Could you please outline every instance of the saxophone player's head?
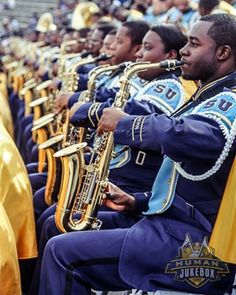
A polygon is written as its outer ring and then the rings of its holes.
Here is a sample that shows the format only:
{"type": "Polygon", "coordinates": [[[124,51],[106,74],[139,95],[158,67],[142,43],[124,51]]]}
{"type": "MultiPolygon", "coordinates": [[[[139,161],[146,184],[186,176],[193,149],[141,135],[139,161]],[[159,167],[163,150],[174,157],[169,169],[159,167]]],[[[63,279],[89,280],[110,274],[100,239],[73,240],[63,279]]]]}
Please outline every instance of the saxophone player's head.
{"type": "Polygon", "coordinates": [[[146,22],[142,21],[128,21],[123,23],[121,27],[118,28],[116,35],[115,40],[111,45],[111,49],[114,53],[114,59],[113,57],[114,64],[119,64],[124,62],[135,61],[135,55],[138,50],[139,50],[142,43],[142,40],[145,35],[149,29],[149,25],[146,22]]]}
{"type": "MultiPolygon", "coordinates": [[[[106,54],[108,56],[112,56],[114,55],[114,51],[111,46],[114,41],[115,41],[115,37],[117,30],[115,29],[111,30],[113,31],[108,32],[108,33],[105,37],[103,41],[103,42],[102,46],[100,50],[100,54],[106,54]]],[[[103,65],[108,64],[113,65],[114,63],[114,61],[112,57],[111,59],[107,59],[109,60],[99,62],[99,65],[103,65]]]]}
{"type": "MultiPolygon", "coordinates": [[[[171,59],[180,59],[179,50],[184,47],[187,42],[187,38],[183,32],[176,25],[168,24],[160,24],[162,25],[153,26],[147,33],[143,38],[142,45],[141,49],[137,52],[136,57],[136,62],[142,62],[147,61],[152,63],[156,63],[164,60],[171,59]]],[[[165,69],[155,68],[157,69],[151,69],[144,72],[140,72],[139,75],[142,78],[146,80],[151,81],[163,72],[165,72],[165,69]]]]}
{"type": "Polygon", "coordinates": [[[100,25],[94,29],[89,37],[88,42],[88,48],[87,46],[88,51],[90,51],[93,57],[94,57],[98,56],[101,48],[103,44],[103,41],[105,37],[109,32],[115,28],[113,24],[107,23],[109,24],[100,25]]]}

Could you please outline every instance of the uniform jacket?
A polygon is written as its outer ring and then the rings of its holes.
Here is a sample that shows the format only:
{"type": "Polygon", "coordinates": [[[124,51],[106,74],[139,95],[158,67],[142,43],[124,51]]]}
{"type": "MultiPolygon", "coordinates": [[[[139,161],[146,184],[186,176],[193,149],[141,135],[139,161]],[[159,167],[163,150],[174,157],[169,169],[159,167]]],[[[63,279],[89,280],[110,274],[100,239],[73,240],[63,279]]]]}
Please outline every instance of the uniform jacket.
{"type": "MultiPolygon", "coordinates": [[[[206,222],[213,226],[216,217],[228,176],[235,154],[235,149],[233,145],[220,168],[215,174],[202,181],[195,181],[179,176],[174,192],[174,200],[171,206],[161,214],[156,214],[145,217],[129,229],[122,248],[119,269],[120,275],[125,282],[138,289],[152,291],[160,289],[170,289],[207,294],[223,294],[233,281],[235,268],[228,264],[229,274],[216,280],[208,281],[199,287],[188,284],[185,280],[177,280],[174,272],[168,274],[168,264],[179,255],[180,248],[186,241],[186,234],[190,235],[193,243],[202,243],[205,236],[209,237],[212,229],[206,226],[206,222]]],[[[218,80],[197,91],[191,102],[173,116],[153,114],[146,116],[131,116],[121,119],[115,132],[115,142],[121,144],[127,144],[131,146],[145,149],[150,148],[167,156],[176,162],[180,162],[185,171],[192,174],[201,174],[207,171],[213,166],[223,150],[227,136],[224,126],[227,120],[229,127],[236,115],[235,103],[235,94],[231,90],[235,84],[236,73],[232,74],[218,80]]],[[[147,202],[142,205],[138,204],[139,211],[142,207],[146,210],[147,202]]]]}

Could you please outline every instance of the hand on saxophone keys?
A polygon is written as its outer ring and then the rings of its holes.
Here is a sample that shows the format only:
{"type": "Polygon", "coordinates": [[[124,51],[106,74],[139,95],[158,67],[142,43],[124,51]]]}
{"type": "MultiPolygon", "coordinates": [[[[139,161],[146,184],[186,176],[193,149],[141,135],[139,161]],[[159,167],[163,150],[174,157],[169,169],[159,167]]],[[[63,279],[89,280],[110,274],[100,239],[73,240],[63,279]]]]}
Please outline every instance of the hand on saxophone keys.
{"type": "Polygon", "coordinates": [[[62,110],[63,109],[67,107],[67,102],[68,104],[69,99],[73,93],[69,93],[69,92],[67,93],[60,93],[56,98],[54,102],[54,112],[55,114],[59,114],[62,110]]]}
{"type": "Polygon", "coordinates": [[[100,135],[101,135],[104,130],[113,131],[115,130],[118,123],[119,123],[120,119],[126,116],[128,116],[129,115],[120,110],[116,108],[112,107],[108,108],[106,108],[103,110],[103,114],[101,118],[98,123],[97,134],[100,135]]]}
{"type": "Polygon", "coordinates": [[[120,212],[129,211],[129,212],[134,211],[135,207],[135,200],[134,196],[128,194],[115,185],[109,182],[107,190],[105,193],[105,197],[103,202],[103,206],[104,205],[107,207],[120,212]]]}

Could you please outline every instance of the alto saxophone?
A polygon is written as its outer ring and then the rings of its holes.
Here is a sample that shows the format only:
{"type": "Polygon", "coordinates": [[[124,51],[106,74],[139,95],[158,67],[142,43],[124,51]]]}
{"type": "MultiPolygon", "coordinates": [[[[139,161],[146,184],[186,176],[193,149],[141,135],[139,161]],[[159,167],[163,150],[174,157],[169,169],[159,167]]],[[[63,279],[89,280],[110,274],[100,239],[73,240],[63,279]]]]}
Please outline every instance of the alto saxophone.
{"type": "MultiPolygon", "coordinates": [[[[59,158],[54,158],[53,154],[59,150],[68,146],[74,143],[79,140],[81,142],[83,137],[83,133],[79,134],[75,128],[70,126],[69,121],[69,111],[67,110],[62,112],[56,116],[56,128],[55,137],[49,139],[45,142],[39,146],[39,150],[40,154],[46,153],[48,165],[48,175],[46,184],[45,197],[45,202],[50,206],[53,202],[53,196],[58,195],[62,175],[64,175],[63,172],[61,174],[61,167],[65,161],[60,162],[59,158]],[[79,136],[81,139],[77,139],[79,136]]],[[[91,63],[96,62],[110,58],[111,57],[103,54],[98,57],[94,58],[89,58],[83,59],[73,64],[71,68],[64,74],[63,80],[63,84],[66,92],[73,92],[77,89],[78,79],[76,70],[81,66],[91,63]]],[[[78,161],[81,162],[81,161],[78,155],[78,161]]]]}
{"type": "MultiPolygon", "coordinates": [[[[82,185],[78,192],[70,211],[69,213],[67,208],[63,208],[59,201],[55,217],[56,224],[60,230],[65,231],[87,230],[92,229],[100,229],[102,222],[97,217],[98,210],[101,205],[104,198],[104,193],[108,185],[109,166],[111,158],[113,157],[113,132],[105,130],[101,137],[99,145],[94,150],[89,165],[85,167],[85,173],[83,177],[82,185]],[[74,219],[74,212],[80,213],[80,219],[74,219]],[[63,228],[61,228],[60,223],[64,218],[69,223],[63,224],[63,228]],[[64,216],[59,215],[63,211],[64,216]]],[[[150,69],[159,68],[164,68],[168,70],[174,69],[178,67],[182,64],[180,61],[172,60],[168,60],[158,63],[151,64],[146,62],[140,62],[129,65],[124,71],[124,73],[120,80],[121,85],[119,91],[116,96],[113,105],[113,107],[123,110],[129,97],[129,90],[130,86],[129,79],[136,73],[150,69]]]]}
{"type": "MultiPolygon", "coordinates": [[[[51,134],[53,132],[53,128],[52,124],[54,120],[54,114],[48,114],[44,116],[33,122],[32,132],[35,133],[36,133],[35,138],[36,141],[39,146],[48,139],[50,133],[51,134]]],[[[38,172],[41,173],[43,172],[44,167],[46,160],[46,152],[44,151],[40,153],[39,152],[38,172]]]]}
{"type": "MultiPolygon", "coordinates": [[[[68,147],[54,154],[54,157],[60,157],[62,162],[62,180],[58,200],[57,208],[55,216],[56,220],[57,227],[63,232],[70,231],[69,225],[71,224],[71,215],[70,213],[73,207],[74,202],[78,194],[80,189],[83,182],[83,177],[85,173],[84,153],[84,149],[87,144],[83,142],[85,137],[86,129],[82,127],[76,128],[71,127],[69,131],[76,129],[78,135],[77,140],[77,144],[68,147]]],[[[83,96],[82,101],[93,101],[94,97],[94,93],[97,86],[98,77],[106,72],[111,73],[115,71],[121,71],[125,69],[126,64],[110,66],[107,65],[99,66],[92,70],[89,75],[88,89],[83,92],[83,96]]],[[[70,138],[67,142],[71,142],[70,138]]]]}

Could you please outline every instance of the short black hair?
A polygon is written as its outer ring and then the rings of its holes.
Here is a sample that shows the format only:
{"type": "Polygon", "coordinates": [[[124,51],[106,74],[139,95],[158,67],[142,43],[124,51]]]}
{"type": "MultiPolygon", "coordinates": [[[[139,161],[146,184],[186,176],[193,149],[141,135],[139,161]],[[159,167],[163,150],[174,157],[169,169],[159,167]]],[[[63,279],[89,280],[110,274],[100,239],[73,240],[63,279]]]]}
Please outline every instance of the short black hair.
{"type": "Polygon", "coordinates": [[[131,39],[131,43],[134,45],[137,45],[142,44],[142,41],[145,35],[148,31],[150,28],[148,24],[144,21],[127,21],[122,24],[122,26],[124,26],[128,28],[128,37],[129,35],[131,39]]]}
{"type": "Polygon", "coordinates": [[[110,35],[116,35],[117,31],[117,29],[114,29],[110,31],[107,33],[110,35]]]}
{"type": "Polygon", "coordinates": [[[185,46],[187,42],[187,37],[179,27],[173,24],[161,24],[159,25],[154,26],[149,30],[153,31],[158,34],[161,39],[163,43],[165,48],[165,52],[169,52],[171,50],[176,50],[177,54],[177,58],[180,58],[179,50],[185,46]]]}
{"type": "Polygon", "coordinates": [[[205,9],[210,12],[211,11],[218,5],[219,5],[219,0],[200,0],[199,3],[199,7],[201,7],[205,9]]]}
{"type": "Polygon", "coordinates": [[[103,37],[102,37],[103,39],[106,35],[107,34],[111,31],[116,28],[113,24],[107,24],[105,25],[99,25],[96,29],[102,32],[103,33],[103,37]]]}
{"type": "Polygon", "coordinates": [[[90,29],[91,28],[85,27],[80,29],[79,28],[78,32],[81,38],[86,38],[88,33],[89,33],[90,29]]]}
{"type": "Polygon", "coordinates": [[[200,21],[204,21],[212,23],[212,25],[208,31],[208,35],[215,41],[217,47],[225,45],[229,45],[231,48],[234,54],[234,59],[236,62],[236,37],[235,39],[236,33],[236,16],[231,15],[221,13],[223,14],[213,14],[204,16],[199,19],[200,21]]]}

